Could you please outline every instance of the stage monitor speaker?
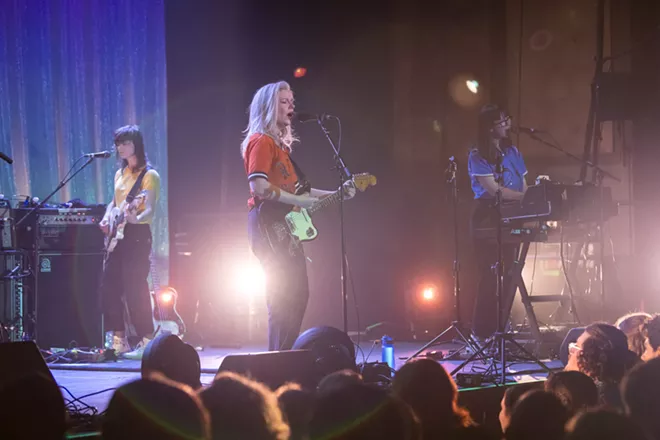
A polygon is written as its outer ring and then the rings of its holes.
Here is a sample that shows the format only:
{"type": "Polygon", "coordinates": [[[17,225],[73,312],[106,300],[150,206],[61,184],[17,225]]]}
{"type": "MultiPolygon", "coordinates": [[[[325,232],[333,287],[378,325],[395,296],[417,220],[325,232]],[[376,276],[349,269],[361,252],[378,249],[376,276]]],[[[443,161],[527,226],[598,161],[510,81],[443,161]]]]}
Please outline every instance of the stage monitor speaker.
{"type": "Polygon", "coordinates": [[[265,384],[274,390],[287,382],[295,382],[308,389],[315,389],[321,378],[315,364],[315,359],[311,350],[291,350],[248,354],[228,355],[223,360],[217,372],[230,371],[244,375],[265,384]]]}
{"type": "Polygon", "coordinates": [[[37,273],[36,318],[36,340],[39,347],[46,349],[53,347],[68,348],[72,346],[93,348],[103,346],[102,318],[99,291],[103,265],[103,254],[63,253],[50,252],[39,254],[37,273]]]}
{"type": "Polygon", "coordinates": [[[24,341],[20,342],[0,343],[0,388],[23,376],[33,373],[40,373],[49,378],[55,381],[47,365],[35,343],[31,341],[24,341]]]}

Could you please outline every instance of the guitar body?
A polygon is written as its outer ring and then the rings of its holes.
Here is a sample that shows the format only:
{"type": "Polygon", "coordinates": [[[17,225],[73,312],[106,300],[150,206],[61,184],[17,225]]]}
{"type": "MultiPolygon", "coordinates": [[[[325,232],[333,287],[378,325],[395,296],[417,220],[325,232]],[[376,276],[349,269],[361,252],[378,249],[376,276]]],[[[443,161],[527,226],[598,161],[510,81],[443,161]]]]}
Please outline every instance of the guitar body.
{"type": "MultiPolygon", "coordinates": [[[[312,221],[312,214],[316,211],[337,202],[342,198],[339,190],[321,199],[312,208],[307,209],[270,201],[263,201],[258,208],[258,215],[261,231],[275,253],[287,252],[293,256],[302,251],[301,243],[314,240],[318,235],[318,231],[312,221]]],[[[376,184],[376,178],[369,174],[353,175],[353,180],[346,182],[361,192],[365,191],[368,187],[376,184]]]]}
{"type": "Polygon", "coordinates": [[[264,238],[268,243],[271,249],[277,254],[287,253],[294,255],[301,251],[300,243],[295,236],[290,233],[289,224],[287,217],[295,208],[294,206],[270,201],[263,201],[258,208],[258,216],[261,232],[264,238]]]}
{"type": "Polygon", "coordinates": [[[301,242],[314,240],[318,236],[318,232],[313,223],[311,217],[306,209],[300,207],[299,209],[290,211],[285,217],[286,224],[292,237],[301,242]]]}
{"type": "Polygon", "coordinates": [[[157,298],[159,291],[151,291],[152,312],[153,310],[152,317],[156,331],[155,336],[162,334],[164,332],[168,332],[173,335],[183,336],[185,326],[182,320],[176,311],[176,297],[174,297],[172,305],[166,305],[157,298]],[[172,312],[169,311],[171,307],[172,312]]]}
{"type": "Polygon", "coordinates": [[[109,220],[109,232],[105,239],[105,248],[108,255],[115,249],[120,240],[124,239],[124,233],[127,222],[127,218],[126,215],[129,210],[136,210],[140,204],[144,203],[147,192],[142,190],[130,203],[126,200],[118,207],[113,208],[110,213],[109,220]]]}
{"type": "Polygon", "coordinates": [[[124,239],[124,231],[126,223],[125,219],[121,218],[121,214],[125,208],[126,201],[119,207],[114,207],[111,211],[109,218],[109,232],[105,239],[105,248],[108,253],[112,252],[115,248],[120,240],[124,239]]]}
{"type": "Polygon", "coordinates": [[[152,251],[150,262],[150,270],[152,289],[151,294],[152,312],[152,316],[156,332],[155,336],[165,332],[182,337],[186,330],[185,324],[182,319],[177,310],[178,291],[171,287],[161,287],[157,269],[155,253],[152,251]]]}

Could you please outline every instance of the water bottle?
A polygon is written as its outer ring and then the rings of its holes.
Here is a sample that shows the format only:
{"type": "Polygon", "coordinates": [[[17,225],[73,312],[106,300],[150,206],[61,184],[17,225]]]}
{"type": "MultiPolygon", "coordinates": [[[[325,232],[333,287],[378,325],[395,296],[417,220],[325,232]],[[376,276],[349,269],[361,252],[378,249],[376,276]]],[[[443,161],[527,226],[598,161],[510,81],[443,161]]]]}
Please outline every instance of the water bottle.
{"type": "Polygon", "coordinates": [[[393,346],[392,338],[386,335],[384,335],[381,340],[382,350],[382,362],[387,364],[391,369],[395,369],[394,344],[393,346]]]}

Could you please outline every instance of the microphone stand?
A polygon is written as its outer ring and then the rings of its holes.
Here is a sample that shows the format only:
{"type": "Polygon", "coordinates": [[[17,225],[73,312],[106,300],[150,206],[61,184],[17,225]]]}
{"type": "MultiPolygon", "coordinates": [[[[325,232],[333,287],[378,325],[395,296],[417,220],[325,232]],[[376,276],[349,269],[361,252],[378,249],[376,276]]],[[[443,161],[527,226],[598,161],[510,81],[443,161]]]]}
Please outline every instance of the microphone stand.
{"type": "MultiPolygon", "coordinates": [[[[40,243],[39,212],[52,197],[62,188],[85,168],[94,161],[95,157],[93,156],[87,156],[87,160],[82,166],[69,176],[64,178],[50,194],[43,200],[39,204],[35,206],[17,222],[14,224],[15,230],[22,224],[33,214],[35,215],[35,224],[33,258],[33,264],[37,267],[40,251],[39,247],[40,243]]],[[[37,308],[38,276],[37,277],[38,269],[35,271],[31,271],[34,278],[34,285],[33,289],[34,297],[33,311],[36,315],[37,308]]],[[[33,327],[34,334],[32,339],[36,340],[37,338],[38,325],[37,318],[39,317],[33,316],[33,327]]]]}
{"type": "Polygon", "coordinates": [[[335,144],[328,130],[323,123],[323,119],[331,118],[340,119],[333,116],[319,115],[317,118],[317,123],[326,137],[332,148],[334,153],[334,157],[336,164],[335,169],[338,170],[340,186],[340,197],[339,201],[340,217],[341,256],[341,291],[342,309],[343,329],[344,333],[348,333],[347,293],[347,265],[345,235],[344,212],[344,183],[352,178],[352,174],[349,170],[340,154],[339,148],[335,144]]]}
{"type": "Polygon", "coordinates": [[[538,136],[536,133],[543,133],[539,130],[531,131],[517,129],[518,133],[524,133],[540,143],[561,152],[568,157],[578,162],[594,169],[598,173],[602,176],[606,176],[617,182],[622,182],[619,178],[598,166],[591,161],[579,157],[565,150],[559,146],[544,139],[538,136]]]}
{"type": "Polygon", "coordinates": [[[446,182],[450,187],[452,199],[453,213],[454,247],[453,277],[454,283],[454,319],[451,325],[409,357],[406,362],[413,360],[428,348],[432,346],[446,334],[453,329],[463,341],[464,346],[448,355],[443,359],[448,360],[458,356],[462,351],[467,349],[472,350],[473,353],[479,351],[479,346],[473,339],[469,331],[466,332],[461,322],[460,309],[460,289],[459,274],[460,270],[459,249],[458,210],[457,164],[453,155],[449,160],[449,164],[445,172],[446,182]]]}

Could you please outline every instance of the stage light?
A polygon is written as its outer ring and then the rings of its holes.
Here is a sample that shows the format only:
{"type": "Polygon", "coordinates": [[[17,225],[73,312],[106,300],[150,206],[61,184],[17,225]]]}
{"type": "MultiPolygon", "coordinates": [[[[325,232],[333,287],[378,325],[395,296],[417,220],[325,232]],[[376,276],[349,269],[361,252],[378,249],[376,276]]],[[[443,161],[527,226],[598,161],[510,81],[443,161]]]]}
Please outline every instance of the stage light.
{"type": "Polygon", "coordinates": [[[252,297],[257,296],[261,296],[264,294],[266,278],[263,270],[259,262],[249,258],[248,260],[241,263],[236,266],[233,272],[233,290],[239,295],[252,297]]]}
{"type": "Polygon", "coordinates": [[[411,280],[405,294],[405,318],[407,330],[411,333],[410,337],[416,340],[425,340],[441,332],[447,323],[451,321],[452,306],[446,297],[448,293],[442,288],[449,285],[451,279],[444,279],[434,274],[423,274],[411,280]]]}
{"type": "Polygon", "coordinates": [[[305,76],[306,74],[307,69],[304,67],[299,67],[294,70],[294,77],[297,78],[301,78],[305,76]]]}
{"type": "Polygon", "coordinates": [[[159,295],[159,301],[164,304],[168,304],[172,302],[174,298],[174,294],[169,290],[165,291],[162,291],[159,295]]]}
{"type": "Polygon", "coordinates": [[[473,93],[473,94],[477,94],[479,90],[479,85],[478,81],[474,80],[467,80],[466,83],[465,83],[469,91],[473,93]]]}

